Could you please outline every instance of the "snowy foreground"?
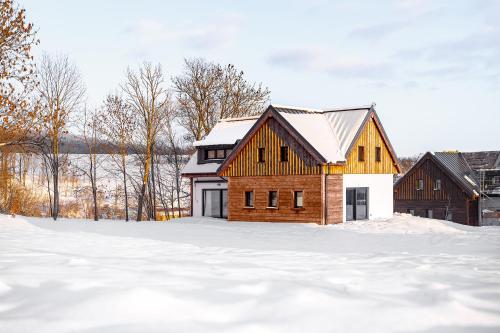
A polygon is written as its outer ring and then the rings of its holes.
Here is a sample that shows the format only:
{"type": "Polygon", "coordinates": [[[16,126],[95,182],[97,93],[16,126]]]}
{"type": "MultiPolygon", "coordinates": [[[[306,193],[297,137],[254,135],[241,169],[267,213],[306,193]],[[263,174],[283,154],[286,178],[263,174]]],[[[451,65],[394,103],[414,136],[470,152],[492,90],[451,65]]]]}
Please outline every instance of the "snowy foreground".
{"type": "Polygon", "coordinates": [[[351,223],[328,227],[302,224],[231,223],[213,219],[186,219],[164,223],[130,223],[106,221],[98,222],[63,220],[57,221],[0,215],[0,332],[272,332],[500,332],[500,227],[467,227],[439,221],[398,215],[391,220],[351,223]]]}

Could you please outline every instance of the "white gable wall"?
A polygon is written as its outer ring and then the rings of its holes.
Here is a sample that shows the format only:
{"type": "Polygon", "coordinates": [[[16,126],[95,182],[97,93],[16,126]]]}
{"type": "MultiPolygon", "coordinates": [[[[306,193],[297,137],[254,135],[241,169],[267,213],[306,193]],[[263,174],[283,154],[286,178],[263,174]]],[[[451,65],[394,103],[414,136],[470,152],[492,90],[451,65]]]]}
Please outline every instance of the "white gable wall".
{"type": "Polygon", "coordinates": [[[346,222],[346,189],[349,187],[368,187],[368,205],[369,219],[384,218],[389,218],[393,216],[393,174],[343,174],[343,221],[346,222]]]}
{"type": "Polygon", "coordinates": [[[202,217],[202,198],[203,192],[202,194],[203,189],[227,189],[227,182],[222,182],[222,179],[218,177],[198,177],[193,179],[193,217],[202,217]]]}

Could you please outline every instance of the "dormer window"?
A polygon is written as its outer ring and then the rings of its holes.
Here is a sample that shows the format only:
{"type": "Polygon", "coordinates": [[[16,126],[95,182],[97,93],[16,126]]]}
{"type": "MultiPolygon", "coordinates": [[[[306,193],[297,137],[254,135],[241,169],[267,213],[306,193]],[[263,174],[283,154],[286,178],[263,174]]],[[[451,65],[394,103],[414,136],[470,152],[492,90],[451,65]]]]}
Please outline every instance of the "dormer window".
{"type": "Polygon", "coordinates": [[[207,161],[212,160],[224,160],[230,154],[232,150],[230,149],[225,149],[224,147],[218,148],[219,147],[215,147],[213,148],[206,148],[202,151],[204,152],[203,159],[207,161]]]}
{"type": "Polygon", "coordinates": [[[205,159],[215,159],[216,153],[216,151],[214,150],[206,150],[205,153],[205,159]]]}

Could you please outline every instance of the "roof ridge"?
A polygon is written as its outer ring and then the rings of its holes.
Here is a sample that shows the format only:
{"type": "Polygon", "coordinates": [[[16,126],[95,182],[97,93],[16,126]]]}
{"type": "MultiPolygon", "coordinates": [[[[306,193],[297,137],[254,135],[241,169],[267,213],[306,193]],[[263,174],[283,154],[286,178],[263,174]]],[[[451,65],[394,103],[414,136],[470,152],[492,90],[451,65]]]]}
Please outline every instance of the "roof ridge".
{"type": "Polygon", "coordinates": [[[277,104],[271,104],[272,107],[279,108],[296,110],[309,112],[314,113],[320,112],[321,113],[324,111],[320,109],[307,108],[294,106],[293,106],[277,104]]]}
{"type": "Polygon", "coordinates": [[[336,107],[328,108],[322,111],[325,113],[326,112],[348,111],[361,110],[365,109],[369,109],[374,108],[376,104],[374,103],[370,104],[356,106],[338,107],[336,107]]]}
{"type": "Polygon", "coordinates": [[[259,115],[256,115],[252,116],[239,117],[229,118],[223,118],[218,121],[220,122],[224,122],[239,121],[250,120],[257,119],[261,116],[259,115]]]}

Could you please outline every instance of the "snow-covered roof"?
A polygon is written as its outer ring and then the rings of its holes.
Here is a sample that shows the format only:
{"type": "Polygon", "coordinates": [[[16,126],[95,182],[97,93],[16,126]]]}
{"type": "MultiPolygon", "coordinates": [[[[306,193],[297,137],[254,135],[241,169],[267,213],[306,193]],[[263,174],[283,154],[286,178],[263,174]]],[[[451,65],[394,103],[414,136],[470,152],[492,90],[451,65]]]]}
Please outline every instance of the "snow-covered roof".
{"type": "Polygon", "coordinates": [[[346,160],[348,150],[363,122],[370,111],[372,106],[353,107],[345,109],[334,109],[324,110],[302,109],[293,107],[284,107],[272,105],[274,109],[280,113],[327,161],[333,163],[346,160]]]}
{"type": "Polygon", "coordinates": [[[199,146],[221,145],[226,144],[230,145],[234,144],[244,136],[254,124],[259,117],[260,116],[250,116],[252,117],[237,118],[233,118],[223,119],[218,122],[210,132],[203,140],[193,142],[194,147],[199,146]]]}
{"type": "Polygon", "coordinates": [[[195,152],[191,157],[187,164],[185,165],[181,171],[182,174],[206,174],[215,173],[220,165],[219,163],[206,163],[198,164],[197,156],[198,156],[197,152],[195,152]]]}

